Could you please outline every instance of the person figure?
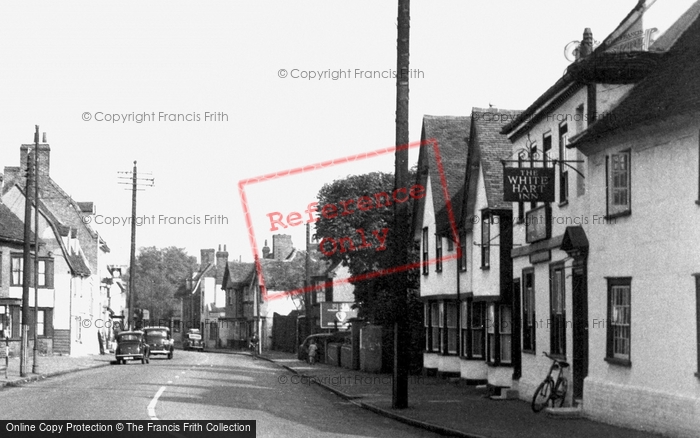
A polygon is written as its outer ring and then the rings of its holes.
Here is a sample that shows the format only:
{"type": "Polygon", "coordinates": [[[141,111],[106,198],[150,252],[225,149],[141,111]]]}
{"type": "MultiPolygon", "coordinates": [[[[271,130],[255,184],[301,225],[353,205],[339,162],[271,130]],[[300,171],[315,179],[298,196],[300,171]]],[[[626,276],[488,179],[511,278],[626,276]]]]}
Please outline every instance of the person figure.
{"type": "Polygon", "coordinates": [[[308,349],[308,356],[310,365],[314,365],[315,364],[316,356],[318,351],[318,347],[315,342],[316,341],[312,341],[308,349]]]}
{"type": "Polygon", "coordinates": [[[258,350],[258,343],[259,341],[256,335],[253,335],[250,340],[250,344],[249,346],[254,359],[257,358],[258,350]]]}

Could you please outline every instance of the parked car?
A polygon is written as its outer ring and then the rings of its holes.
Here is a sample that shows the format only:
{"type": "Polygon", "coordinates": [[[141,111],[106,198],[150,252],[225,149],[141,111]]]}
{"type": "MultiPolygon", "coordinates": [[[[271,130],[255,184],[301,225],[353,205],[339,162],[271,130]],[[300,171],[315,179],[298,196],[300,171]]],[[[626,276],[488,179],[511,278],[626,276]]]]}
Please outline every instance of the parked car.
{"type": "Polygon", "coordinates": [[[185,350],[189,350],[193,349],[197,350],[204,351],[204,343],[202,339],[202,336],[199,329],[189,329],[187,333],[183,342],[183,347],[185,350]]]}
{"type": "Polygon", "coordinates": [[[351,333],[348,331],[337,331],[339,332],[327,333],[319,333],[308,336],[300,346],[298,352],[298,360],[308,361],[308,348],[312,341],[315,341],[318,348],[317,355],[317,362],[325,362],[325,357],[326,345],[329,343],[344,343],[345,339],[349,338],[351,333]]]}
{"type": "Polygon", "coordinates": [[[141,360],[142,364],[148,364],[150,361],[150,350],[142,331],[123,331],[116,336],[117,344],[115,355],[117,364],[125,364],[129,360],[141,360]]]}
{"type": "Polygon", "coordinates": [[[148,327],[144,329],[146,341],[148,343],[150,351],[150,355],[167,355],[168,360],[173,358],[174,342],[171,336],[171,330],[167,327],[148,327]]]}

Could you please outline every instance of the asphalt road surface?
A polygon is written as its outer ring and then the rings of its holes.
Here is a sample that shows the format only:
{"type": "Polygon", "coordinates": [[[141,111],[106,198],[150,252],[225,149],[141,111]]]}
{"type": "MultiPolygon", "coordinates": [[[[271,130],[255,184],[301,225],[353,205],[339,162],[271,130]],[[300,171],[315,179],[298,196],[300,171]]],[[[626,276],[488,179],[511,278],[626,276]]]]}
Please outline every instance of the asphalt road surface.
{"type": "Polygon", "coordinates": [[[137,361],[68,374],[14,388],[0,389],[0,420],[145,420],[160,421],[167,424],[168,420],[257,420],[257,437],[436,437],[437,435],[394,421],[362,409],[315,385],[291,384],[292,373],[264,360],[254,360],[248,356],[177,350],[172,361],[160,356],[152,358],[150,364],[144,365],[137,361]]]}

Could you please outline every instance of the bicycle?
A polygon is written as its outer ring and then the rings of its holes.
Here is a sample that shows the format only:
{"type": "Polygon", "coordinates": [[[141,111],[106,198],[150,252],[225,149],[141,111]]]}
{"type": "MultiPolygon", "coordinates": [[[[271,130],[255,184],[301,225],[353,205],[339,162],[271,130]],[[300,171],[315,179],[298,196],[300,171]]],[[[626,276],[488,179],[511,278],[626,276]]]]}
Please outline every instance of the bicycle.
{"type": "Polygon", "coordinates": [[[546,352],[542,353],[553,361],[548,373],[543,382],[537,388],[533,396],[531,404],[532,410],[537,413],[543,410],[551,400],[553,406],[561,407],[564,403],[568,387],[568,382],[567,378],[563,376],[563,370],[571,365],[567,362],[559,360],[551,356],[546,352]],[[556,370],[557,374],[556,380],[552,377],[556,370]]]}

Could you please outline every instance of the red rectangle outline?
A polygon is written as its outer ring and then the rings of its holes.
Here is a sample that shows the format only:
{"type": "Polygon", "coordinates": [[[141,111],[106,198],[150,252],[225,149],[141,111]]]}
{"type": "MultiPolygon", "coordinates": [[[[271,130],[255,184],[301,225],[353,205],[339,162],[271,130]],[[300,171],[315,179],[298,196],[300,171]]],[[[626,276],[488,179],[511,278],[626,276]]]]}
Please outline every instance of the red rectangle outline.
{"type": "Polygon", "coordinates": [[[448,192],[446,179],[437,139],[431,138],[426,140],[414,142],[405,145],[388,147],[369,152],[357,154],[300,167],[285,170],[245,179],[239,181],[238,186],[239,194],[243,210],[250,243],[255,262],[256,273],[264,301],[298,295],[319,290],[325,290],[326,286],[332,284],[340,284],[371,279],[384,275],[388,275],[421,267],[425,262],[429,265],[448,260],[461,258],[461,248],[450,197],[448,192]],[[257,246],[245,189],[246,185],[258,183],[334,166],[340,164],[376,157],[399,150],[410,149],[430,145],[434,150],[442,191],[446,206],[450,227],[457,250],[455,255],[446,256],[430,259],[426,262],[421,261],[405,265],[354,276],[344,279],[333,280],[323,284],[311,285],[289,291],[272,296],[268,299],[257,246]]]}

